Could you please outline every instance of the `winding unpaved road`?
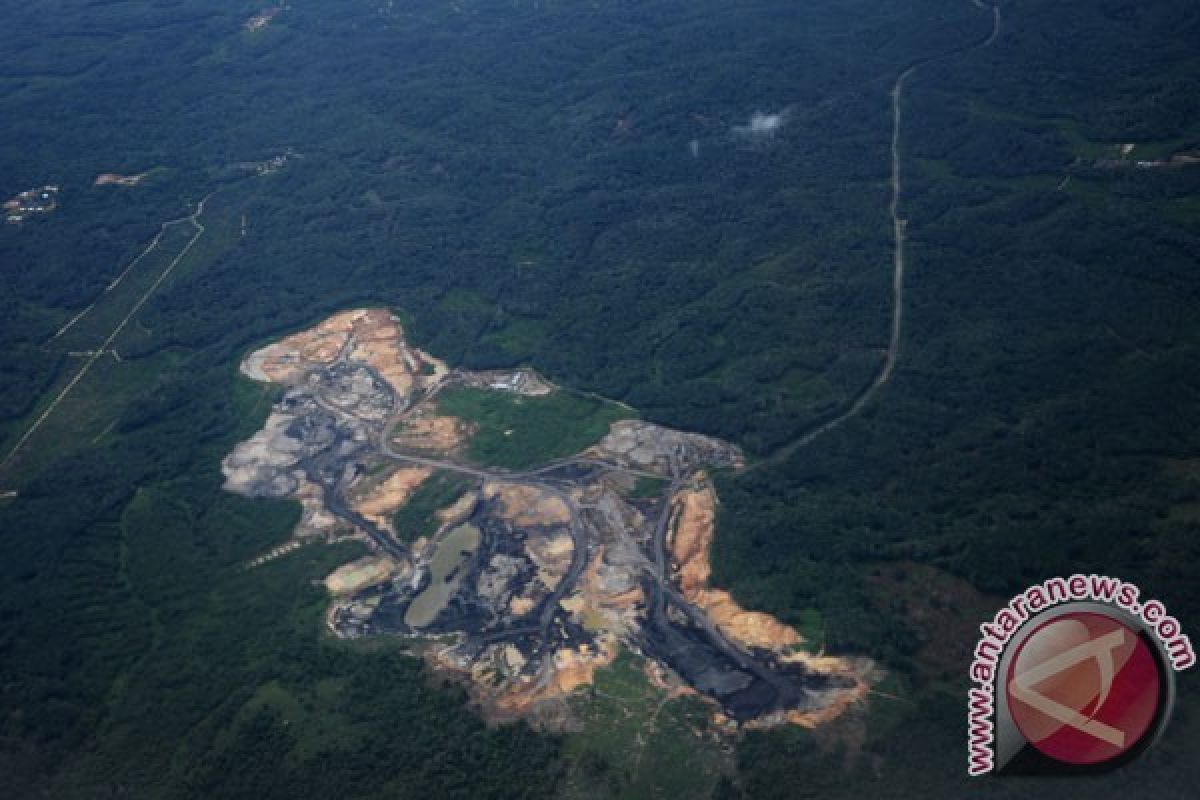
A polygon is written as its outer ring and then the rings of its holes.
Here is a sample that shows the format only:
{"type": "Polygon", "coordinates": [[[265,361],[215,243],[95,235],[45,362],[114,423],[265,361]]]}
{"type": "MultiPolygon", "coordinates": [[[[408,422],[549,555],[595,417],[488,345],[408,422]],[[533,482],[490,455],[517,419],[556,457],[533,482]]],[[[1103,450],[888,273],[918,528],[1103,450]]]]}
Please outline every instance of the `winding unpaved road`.
{"type": "MultiPolygon", "coordinates": [[[[592,556],[597,536],[578,503],[568,490],[570,484],[548,476],[554,471],[575,465],[664,480],[662,475],[587,456],[570,456],[536,468],[515,471],[466,465],[442,458],[397,451],[391,440],[394,431],[421,403],[428,402],[448,383],[444,381],[402,402],[375,367],[364,365],[375,381],[389,393],[395,409],[372,442],[380,455],[399,463],[453,472],[482,481],[496,481],[530,487],[555,496],[568,508],[569,532],[573,545],[571,563],[551,594],[541,602],[536,622],[507,627],[481,635],[476,644],[488,644],[536,635],[542,639],[539,650],[551,646],[552,630],[563,598],[575,588],[592,556]]],[[[683,640],[667,612],[670,605],[686,615],[703,640],[732,663],[770,685],[782,707],[791,707],[801,699],[801,693],[787,678],[772,671],[726,637],[702,610],[693,605],[671,586],[666,541],[674,511],[672,499],[687,480],[673,455],[670,467],[671,478],[652,532],[650,560],[646,567],[653,599],[648,605],[648,621],[659,630],[664,642],[683,640]]],[[[386,552],[403,558],[410,550],[351,509],[336,486],[325,488],[326,505],[330,512],[365,531],[386,552]]],[[[354,410],[333,406],[316,391],[317,404],[329,411],[355,416],[354,410]]],[[[311,458],[304,465],[314,483],[321,484],[319,464],[311,458]]],[[[349,341],[334,359],[334,365],[346,364],[351,348],[349,341]]]]}
{"type": "Polygon", "coordinates": [[[898,360],[901,338],[903,333],[907,219],[900,216],[900,208],[903,191],[902,178],[901,138],[904,89],[908,81],[922,65],[941,59],[988,47],[997,39],[1002,24],[999,5],[990,5],[981,0],[972,0],[973,4],[992,13],[992,26],[986,38],[974,44],[968,44],[945,53],[920,59],[907,66],[898,76],[890,92],[892,124],[890,149],[891,165],[889,213],[892,221],[894,242],[893,251],[892,308],[889,339],[883,361],[873,380],[853,398],[849,405],[833,416],[817,424],[777,449],[766,458],[750,466],[749,470],[786,461],[797,451],[860,413],[882,387],[890,381],[898,360]]]}
{"type": "MultiPolygon", "coordinates": [[[[192,214],[164,224],[157,235],[148,247],[105,291],[115,287],[134,265],[156,246],[161,238],[163,230],[170,225],[186,221],[194,227],[195,233],[174,259],[170,262],[114,328],[103,342],[95,349],[68,383],[31,425],[0,462],[0,468],[6,467],[25,444],[53,413],[74,388],[90,370],[99,358],[111,351],[113,343],[127,325],[173,271],[207,229],[199,220],[203,213],[205,205],[211,197],[211,193],[201,200],[192,214]]],[[[89,310],[91,306],[78,315],[52,338],[56,338],[89,310]]]]}
{"type": "MultiPolygon", "coordinates": [[[[557,586],[543,602],[537,625],[528,625],[496,631],[484,638],[486,643],[539,633],[547,643],[561,599],[574,589],[591,556],[594,538],[578,504],[559,482],[545,477],[554,471],[573,466],[583,466],[601,470],[622,472],[639,477],[660,478],[657,474],[586,456],[572,456],[556,460],[536,468],[515,471],[471,466],[446,459],[397,451],[391,441],[393,432],[419,405],[430,401],[448,384],[444,380],[428,390],[417,392],[407,398],[400,398],[375,366],[360,364],[388,394],[395,410],[383,424],[373,444],[379,453],[390,460],[411,466],[422,466],[464,475],[477,480],[518,484],[534,488],[557,497],[568,509],[570,519],[569,532],[573,545],[571,564],[557,586]]],[[[397,559],[407,558],[411,552],[409,547],[397,541],[361,514],[353,510],[343,495],[341,485],[326,486],[321,476],[329,456],[328,452],[307,458],[300,462],[310,481],[324,488],[326,507],[334,515],[363,531],[385,552],[397,559]]],[[[317,390],[312,394],[317,405],[329,413],[352,416],[370,424],[352,409],[338,406],[317,390]]],[[[329,366],[346,366],[353,348],[354,339],[349,337],[329,366]]],[[[659,580],[664,581],[665,567],[659,566],[659,580]]],[[[663,526],[670,506],[669,501],[665,504],[663,526]]]]}

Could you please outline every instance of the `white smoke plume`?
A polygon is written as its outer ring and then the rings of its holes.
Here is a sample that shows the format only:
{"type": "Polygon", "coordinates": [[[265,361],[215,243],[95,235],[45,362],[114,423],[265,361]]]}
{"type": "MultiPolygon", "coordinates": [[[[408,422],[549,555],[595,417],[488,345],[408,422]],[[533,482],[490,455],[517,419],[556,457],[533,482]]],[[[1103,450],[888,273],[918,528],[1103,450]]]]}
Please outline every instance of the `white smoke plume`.
{"type": "Polygon", "coordinates": [[[735,136],[756,139],[770,138],[786,123],[787,119],[786,111],[771,113],[757,111],[752,114],[747,124],[733,126],[732,131],[735,136]]]}

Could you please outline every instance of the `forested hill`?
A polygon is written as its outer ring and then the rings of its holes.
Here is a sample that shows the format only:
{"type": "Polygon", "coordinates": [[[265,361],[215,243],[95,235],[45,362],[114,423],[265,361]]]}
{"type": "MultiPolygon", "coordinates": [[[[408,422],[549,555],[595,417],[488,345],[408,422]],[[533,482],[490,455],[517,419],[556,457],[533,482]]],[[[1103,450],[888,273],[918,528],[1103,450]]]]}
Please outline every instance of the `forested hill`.
{"type": "MultiPolygon", "coordinates": [[[[255,31],[245,25],[262,7],[229,0],[107,4],[59,1],[8,7],[0,37],[0,201],[46,183],[61,187],[57,209],[0,229],[0,458],[4,458],[90,358],[92,366],[1,471],[0,548],[0,771],[14,797],[542,796],[573,791],[631,797],[654,781],[619,753],[517,727],[487,730],[452,691],[427,685],[416,662],[379,643],[350,649],[322,638],[320,578],[349,553],[309,548],[250,572],[241,566],[286,538],[297,510],[219,493],[221,453],[260,424],[272,399],[235,376],[246,349],[354,304],[394,306],[424,350],[471,367],[534,363],[558,383],[625,400],[658,422],[735,439],[764,467],[724,477],[715,577],[746,605],[774,612],[831,650],[875,656],[891,676],[867,713],[833,729],[752,734],[710,784],[720,796],[961,796],[966,658],[978,623],[1012,591],[1056,572],[1096,571],[1136,580],[1188,625],[1200,625],[1198,523],[1200,166],[1137,167],[1200,147],[1200,13],[1193,2],[1007,0],[993,41],[993,11],[965,0],[543,3],[296,1],[255,31]],[[895,371],[859,414],[802,448],[786,447],[844,408],[879,374],[893,314],[892,89],[913,64],[902,95],[900,215],[908,222],[904,323],[895,371]],[[135,186],[93,186],[104,172],[147,175],[135,186]]],[[[1196,783],[1196,691],[1183,674],[1177,716],[1161,746],[1116,779],[1085,788],[1099,797],[1125,795],[1132,784],[1180,797],[1196,783]]]]}

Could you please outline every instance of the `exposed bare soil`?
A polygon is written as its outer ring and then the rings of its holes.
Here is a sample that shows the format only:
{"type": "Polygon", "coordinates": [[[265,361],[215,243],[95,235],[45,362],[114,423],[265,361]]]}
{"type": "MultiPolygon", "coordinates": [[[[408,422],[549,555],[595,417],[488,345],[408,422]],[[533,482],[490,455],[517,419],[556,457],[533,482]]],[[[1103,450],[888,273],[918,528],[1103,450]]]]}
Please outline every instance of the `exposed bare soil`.
{"type": "Polygon", "coordinates": [[[142,182],[148,173],[143,173],[132,175],[126,175],[115,173],[102,173],[95,178],[94,182],[94,186],[117,185],[115,186],[130,187],[135,186],[142,182]]]}
{"type": "Polygon", "coordinates": [[[304,508],[296,537],[355,538],[367,543],[373,554],[335,570],[325,581],[335,600],[326,621],[337,636],[401,635],[418,647],[436,671],[463,683],[476,706],[492,720],[525,719],[545,728],[568,729],[574,724],[569,700],[625,647],[644,655],[655,683],[674,693],[695,693],[712,703],[715,720],[730,730],[787,723],[813,725],[841,714],[863,697],[871,666],[803,653],[798,631],[765,613],[743,609],[727,591],[709,585],[718,500],[705,469],[743,467],[741,451],[729,443],[632,419],[615,422],[602,440],[583,453],[525,472],[479,466],[461,458],[473,426],[437,410],[437,393],[447,385],[540,396],[558,390],[531,370],[476,372],[455,369],[409,345],[397,320],[383,309],[356,309],[338,314],[249,354],[240,366],[245,376],[287,387],[260,431],[237,445],[222,463],[227,489],[244,495],[294,498],[304,508]],[[390,519],[437,470],[465,476],[464,487],[437,512],[438,532],[409,546],[398,540],[390,519]],[[639,480],[661,478],[659,496],[633,496],[639,480]]]}

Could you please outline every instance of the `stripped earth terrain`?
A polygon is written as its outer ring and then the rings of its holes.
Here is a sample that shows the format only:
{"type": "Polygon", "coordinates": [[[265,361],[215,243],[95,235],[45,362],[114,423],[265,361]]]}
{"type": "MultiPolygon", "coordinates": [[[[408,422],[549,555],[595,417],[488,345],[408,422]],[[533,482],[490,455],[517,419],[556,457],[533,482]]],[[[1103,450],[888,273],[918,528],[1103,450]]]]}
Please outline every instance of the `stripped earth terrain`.
{"type": "Polygon", "coordinates": [[[764,613],[742,609],[729,593],[711,586],[709,555],[716,528],[718,501],[709,473],[745,467],[740,449],[723,441],[627,418],[614,421],[599,439],[581,452],[517,471],[480,463],[468,447],[480,423],[446,413],[437,397],[448,389],[498,392],[518,403],[564,392],[529,369],[483,372],[458,370],[407,343],[400,322],[386,309],[347,310],[248,355],[240,366],[244,376],[284,387],[263,427],[224,458],[225,489],[249,497],[293,497],[304,509],[291,541],[254,562],[258,565],[307,541],[362,540],[371,553],[332,572],[325,582],[334,599],[325,619],[336,637],[404,636],[439,675],[460,681],[488,720],[525,719],[543,728],[565,730],[574,724],[571,699],[593,683],[597,671],[613,663],[623,648],[643,656],[647,678],[672,694],[695,694],[708,701],[716,727],[729,731],[789,723],[814,726],[861,702],[873,680],[870,662],[813,654],[795,629],[764,613]],[[439,476],[453,476],[455,491],[433,510],[424,536],[399,528],[398,513],[439,476]]]}

